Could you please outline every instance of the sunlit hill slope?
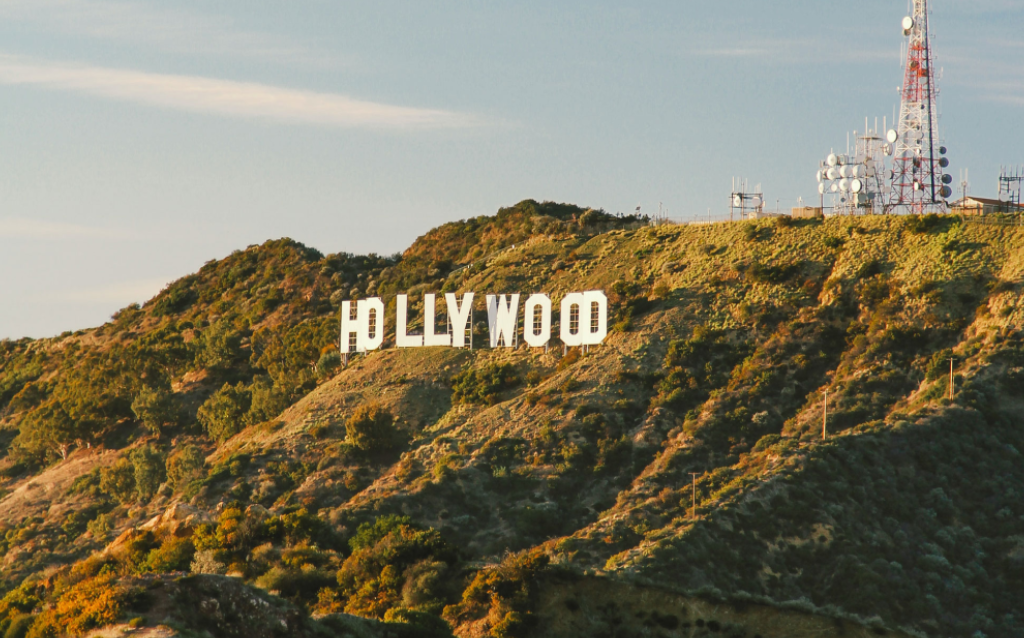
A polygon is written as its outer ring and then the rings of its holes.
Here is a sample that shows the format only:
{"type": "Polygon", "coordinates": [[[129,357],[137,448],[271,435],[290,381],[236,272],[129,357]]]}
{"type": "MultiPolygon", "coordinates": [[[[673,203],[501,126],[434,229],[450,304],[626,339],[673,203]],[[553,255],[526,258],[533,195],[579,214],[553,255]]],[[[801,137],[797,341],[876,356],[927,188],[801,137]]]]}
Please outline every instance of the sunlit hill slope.
{"type": "Polygon", "coordinates": [[[579,636],[1024,635],[1024,301],[1024,228],[941,217],[856,217],[659,227],[574,206],[527,201],[489,216],[443,225],[420,238],[401,256],[326,255],[286,239],[249,247],[176,282],[143,306],[127,307],[101,327],[47,339],[0,342],[0,486],[1,630],[14,637],[132,630],[136,635],[579,636]],[[486,348],[486,322],[476,324],[475,349],[396,349],[390,324],[384,349],[343,362],[337,351],[339,306],[344,300],[409,292],[416,317],[423,292],[476,291],[476,321],[486,316],[483,293],[587,291],[606,290],[613,327],[605,343],[588,350],[486,348]]]}

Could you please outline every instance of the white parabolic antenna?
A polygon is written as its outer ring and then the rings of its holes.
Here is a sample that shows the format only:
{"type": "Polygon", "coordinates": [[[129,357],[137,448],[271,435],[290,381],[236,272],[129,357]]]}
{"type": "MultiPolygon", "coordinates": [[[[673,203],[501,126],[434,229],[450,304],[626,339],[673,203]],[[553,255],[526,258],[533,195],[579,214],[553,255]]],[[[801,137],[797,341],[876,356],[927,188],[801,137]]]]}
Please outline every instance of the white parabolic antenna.
{"type": "Polygon", "coordinates": [[[838,192],[839,188],[839,183],[837,182],[833,182],[830,189],[832,193],[838,192]]]}
{"type": "Polygon", "coordinates": [[[824,194],[825,188],[825,184],[823,183],[819,183],[818,186],[818,190],[819,194],[824,194]]]}
{"type": "Polygon", "coordinates": [[[829,167],[835,167],[838,162],[838,157],[833,153],[828,156],[826,161],[829,167]]]}
{"type": "Polygon", "coordinates": [[[822,181],[822,171],[818,170],[820,171],[817,171],[816,176],[817,181],[820,182],[822,181]]]}
{"type": "Polygon", "coordinates": [[[839,175],[843,178],[845,178],[849,176],[849,167],[844,165],[839,167],[839,175]]]}
{"type": "Polygon", "coordinates": [[[905,31],[910,31],[914,25],[914,21],[912,17],[908,16],[902,20],[902,26],[905,31]]]}
{"type": "Polygon", "coordinates": [[[735,195],[733,199],[733,205],[737,207],[743,206],[742,205],[742,197],[739,195],[735,195]]]}
{"type": "Polygon", "coordinates": [[[886,139],[890,144],[894,144],[898,139],[898,135],[897,130],[891,129],[887,132],[886,139]]]}
{"type": "Polygon", "coordinates": [[[833,180],[837,179],[839,176],[839,171],[834,167],[832,167],[827,170],[827,175],[828,179],[833,180]]]}
{"type": "Polygon", "coordinates": [[[840,180],[839,185],[840,190],[844,192],[846,192],[849,188],[849,180],[845,179],[840,180]]]}
{"type": "Polygon", "coordinates": [[[754,197],[752,201],[753,206],[756,208],[756,207],[760,207],[762,202],[760,197],[754,197]]]}
{"type": "Polygon", "coordinates": [[[859,193],[862,189],[862,183],[860,179],[853,179],[850,183],[850,190],[854,193],[859,193]]]}

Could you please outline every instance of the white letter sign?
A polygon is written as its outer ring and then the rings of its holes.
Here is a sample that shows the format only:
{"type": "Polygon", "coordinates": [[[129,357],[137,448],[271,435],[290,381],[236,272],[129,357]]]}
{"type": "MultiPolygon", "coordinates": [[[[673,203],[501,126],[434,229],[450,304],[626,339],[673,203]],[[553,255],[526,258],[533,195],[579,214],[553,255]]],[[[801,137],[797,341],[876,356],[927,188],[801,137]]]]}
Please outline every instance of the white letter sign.
{"type": "Polygon", "coordinates": [[[451,346],[451,336],[446,331],[439,334],[435,333],[435,294],[424,294],[424,346],[451,346]]]}
{"type": "Polygon", "coordinates": [[[490,333],[490,344],[492,348],[498,347],[499,340],[503,340],[505,347],[514,347],[517,330],[518,316],[519,294],[513,294],[510,301],[506,299],[506,295],[486,295],[490,333]]]}
{"type": "Polygon", "coordinates": [[[408,297],[404,294],[399,294],[396,298],[396,345],[400,348],[404,348],[419,347],[423,345],[423,337],[418,335],[407,335],[408,315],[408,297]]]}
{"type": "Polygon", "coordinates": [[[526,300],[524,307],[524,340],[532,347],[544,347],[550,339],[551,325],[551,302],[548,296],[544,294],[533,294],[526,300]]]}
{"type": "Polygon", "coordinates": [[[446,293],[445,297],[449,319],[452,325],[453,337],[453,346],[459,348],[465,347],[465,335],[471,312],[474,293],[464,293],[462,307],[459,307],[455,293],[446,293]]]}

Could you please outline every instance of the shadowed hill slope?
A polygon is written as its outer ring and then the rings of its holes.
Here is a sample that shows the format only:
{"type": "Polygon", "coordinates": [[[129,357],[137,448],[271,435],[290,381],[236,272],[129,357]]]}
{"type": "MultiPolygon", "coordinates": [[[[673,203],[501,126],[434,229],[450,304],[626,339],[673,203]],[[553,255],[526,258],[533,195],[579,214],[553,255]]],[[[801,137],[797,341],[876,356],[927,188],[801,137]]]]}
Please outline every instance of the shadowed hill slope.
{"type": "MultiPolygon", "coordinates": [[[[901,626],[930,635],[1018,636],[1024,632],[1018,601],[1024,593],[1024,406],[1019,391],[1024,380],[1024,228],[970,224],[954,218],[874,217],[657,227],[570,206],[525,202],[491,217],[444,225],[396,257],[326,256],[285,240],[240,252],[172,285],[144,307],[125,309],[103,328],[47,340],[4,343],[0,387],[9,455],[3,462],[5,496],[0,511],[26,511],[22,521],[7,520],[3,576],[14,593],[31,587],[40,601],[67,595],[67,585],[32,575],[64,570],[120,533],[187,502],[193,518],[171,530],[162,522],[138,539],[137,558],[114,561],[123,573],[182,570],[233,573],[318,614],[345,612],[424,628],[445,621],[460,635],[569,635],[575,606],[608,615],[603,584],[578,586],[594,600],[568,594],[572,580],[602,574],[611,588],[655,586],[723,602],[733,613],[752,603],[783,616],[779,605],[833,619],[834,627],[901,626]],[[476,326],[475,350],[392,348],[355,358],[344,368],[337,353],[337,308],[343,299],[411,292],[476,291],[481,319],[484,292],[567,292],[598,288],[608,292],[614,328],[605,343],[584,354],[574,349],[485,349],[485,326],[476,326]],[[24,507],[33,484],[52,487],[30,514],[24,507]],[[830,411],[822,438],[824,392],[830,411]]],[[[645,622],[629,630],[689,636],[714,630],[646,613],[645,622]]],[[[736,635],[778,635],[763,618],[731,624],[736,635]]],[[[628,631],[609,621],[587,626],[598,632],[628,631]]]]}

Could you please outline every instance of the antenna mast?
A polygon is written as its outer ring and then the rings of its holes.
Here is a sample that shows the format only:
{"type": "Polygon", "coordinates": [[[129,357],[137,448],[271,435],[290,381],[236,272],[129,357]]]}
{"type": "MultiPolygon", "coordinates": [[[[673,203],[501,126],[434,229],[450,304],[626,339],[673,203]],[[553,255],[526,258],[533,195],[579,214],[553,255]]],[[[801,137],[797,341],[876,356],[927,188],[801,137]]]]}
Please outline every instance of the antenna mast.
{"type": "Polygon", "coordinates": [[[913,0],[913,13],[902,21],[904,35],[908,37],[904,80],[901,92],[901,106],[897,128],[887,131],[887,140],[893,147],[892,192],[889,204],[892,211],[916,214],[934,211],[944,212],[947,208],[946,200],[952,193],[952,176],[943,172],[950,162],[944,157],[947,148],[940,145],[936,100],[937,88],[929,37],[928,0],[913,0]]]}

